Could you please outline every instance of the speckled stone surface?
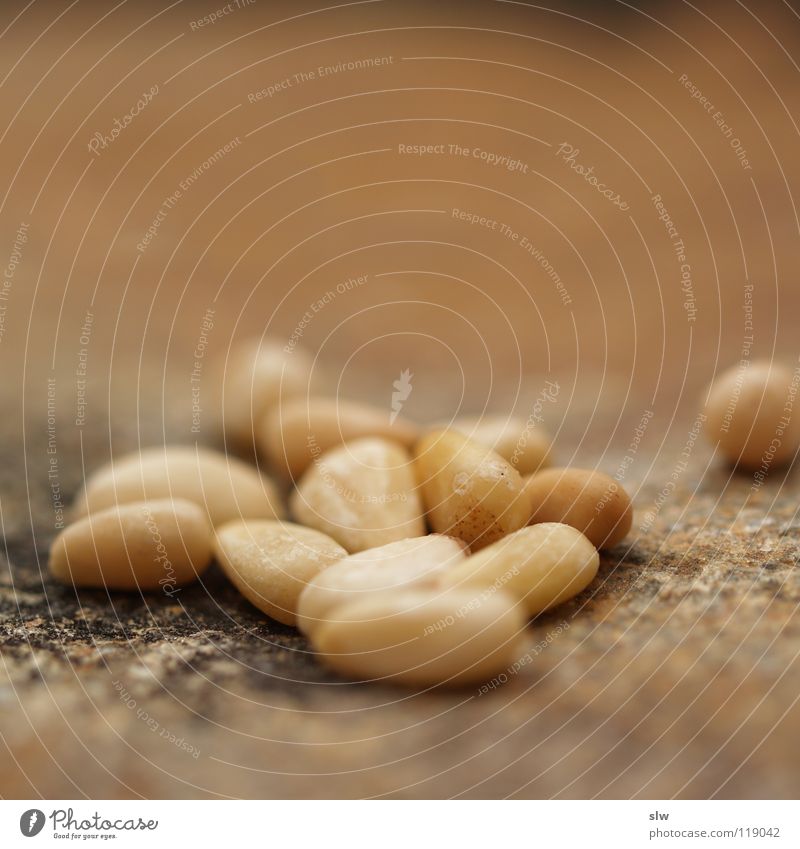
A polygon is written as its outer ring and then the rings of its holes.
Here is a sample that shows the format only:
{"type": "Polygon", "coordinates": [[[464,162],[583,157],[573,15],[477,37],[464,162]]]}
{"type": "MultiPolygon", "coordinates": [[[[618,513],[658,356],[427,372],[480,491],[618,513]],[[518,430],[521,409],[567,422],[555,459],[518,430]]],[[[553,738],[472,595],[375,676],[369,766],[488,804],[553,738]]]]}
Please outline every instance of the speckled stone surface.
{"type": "MultiPolygon", "coordinates": [[[[3,796],[436,797],[703,797],[794,796],[800,789],[791,743],[800,729],[797,707],[800,522],[786,482],[771,479],[753,501],[748,481],[713,463],[700,482],[690,468],[646,532],[640,530],[666,476],[657,469],[637,491],[635,542],[605,554],[598,578],[581,596],[534,621],[529,646],[503,687],[415,694],[390,687],[348,684],[321,669],[296,631],[271,621],[242,600],[216,567],[176,598],[74,591],[43,578],[26,530],[8,531],[0,592],[2,677],[0,727],[11,758],[0,776],[3,796]]],[[[45,506],[35,548],[43,565],[52,522],[45,506]]],[[[706,445],[697,445],[698,470],[710,459],[706,445]]]]}

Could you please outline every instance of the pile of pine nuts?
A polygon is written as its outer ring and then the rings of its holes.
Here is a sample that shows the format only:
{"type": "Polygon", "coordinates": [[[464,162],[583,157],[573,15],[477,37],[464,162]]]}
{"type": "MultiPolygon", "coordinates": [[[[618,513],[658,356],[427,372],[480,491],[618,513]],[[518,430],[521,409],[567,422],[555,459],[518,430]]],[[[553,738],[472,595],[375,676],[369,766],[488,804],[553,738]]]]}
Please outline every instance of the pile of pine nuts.
{"type": "Polygon", "coordinates": [[[51,575],[68,584],[117,590],[161,590],[169,595],[198,577],[214,559],[250,603],[277,621],[301,629],[325,664],[353,679],[400,681],[414,687],[486,681],[512,666],[522,653],[528,619],[577,595],[593,581],[599,566],[598,550],[619,544],[631,530],[632,503],[619,482],[595,470],[549,468],[551,443],[541,428],[532,431],[526,421],[505,417],[457,420],[446,427],[424,428],[380,408],[310,394],[311,362],[302,351],[265,344],[244,346],[229,360],[219,382],[220,423],[227,444],[255,445],[271,476],[227,454],[200,447],[164,446],[116,458],[90,476],[75,500],[71,523],[51,544],[51,575]]]}

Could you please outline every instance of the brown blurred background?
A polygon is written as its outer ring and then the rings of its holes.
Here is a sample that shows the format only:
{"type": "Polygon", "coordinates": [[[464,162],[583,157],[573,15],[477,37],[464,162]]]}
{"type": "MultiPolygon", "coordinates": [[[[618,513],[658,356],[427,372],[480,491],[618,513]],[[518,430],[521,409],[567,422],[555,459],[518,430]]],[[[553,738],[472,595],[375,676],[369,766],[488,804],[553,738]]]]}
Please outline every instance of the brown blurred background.
{"type": "Polygon", "coordinates": [[[2,732],[12,758],[0,781],[2,795],[624,796],[795,795],[799,789],[784,741],[797,735],[796,480],[779,473],[755,496],[698,440],[675,478],[710,377],[743,353],[797,362],[799,16],[790,3],[424,3],[375,0],[334,5],[272,2],[61,2],[3,3],[0,43],[2,180],[0,330],[4,397],[2,518],[5,537],[2,732]],[[559,382],[559,398],[544,411],[560,460],[619,472],[638,504],[634,534],[585,595],[533,628],[541,639],[568,621],[553,644],[499,694],[422,696],[341,685],[317,668],[299,637],[259,617],[214,576],[178,609],[157,600],[77,596],[40,577],[59,510],[86,472],[116,452],[164,440],[216,444],[208,372],[237,340],[261,333],[287,342],[302,323],[300,343],[318,357],[319,379],[326,390],[390,405],[392,381],[409,368],[415,380],[403,413],[422,421],[487,410],[527,414],[548,379],[559,382]],[[160,724],[200,748],[199,758],[162,739],[117,694],[119,680],[160,724]],[[200,341],[200,434],[192,433],[192,374],[200,341]],[[643,416],[648,423],[629,463],[622,467],[643,416]]]}

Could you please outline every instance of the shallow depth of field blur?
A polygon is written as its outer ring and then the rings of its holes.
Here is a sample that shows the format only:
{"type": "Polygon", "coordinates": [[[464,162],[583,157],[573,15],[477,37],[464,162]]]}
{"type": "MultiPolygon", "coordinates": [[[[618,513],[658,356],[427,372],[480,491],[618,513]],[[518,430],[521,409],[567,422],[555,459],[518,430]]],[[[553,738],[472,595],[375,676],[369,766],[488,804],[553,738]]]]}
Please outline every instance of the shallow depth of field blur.
{"type": "MultiPolygon", "coordinates": [[[[1,795],[521,795],[791,795],[799,790],[784,741],[798,730],[795,700],[796,477],[780,472],[754,502],[696,428],[713,375],[751,355],[797,365],[800,247],[797,201],[800,16],[787,2],[464,2],[374,0],[334,5],[238,0],[220,15],[219,2],[9,2],[0,20],[0,264],[0,351],[2,400],[3,652],[0,676],[9,707],[0,729],[17,766],[0,778],[1,795]],[[316,358],[317,384],[326,394],[369,401],[390,411],[394,382],[406,371],[414,376],[402,414],[422,423],[485,412],[528,414],[549,386],[543,415],[561,465],[578,464],[620,475],[637,508],[630,550],[620,561],[605,561],[582,623],[562,630],[541,658],[489,701],[439,695],[427,701],[315,681],[291,640],[241,604],[224,623],[204,613],[175,628],[175,613],[54,589],[42,574],[60,512],[88,473],[114,453],[168,441],[221,447],[209,375],[236,343],[255,334],[305,348],[316,358]],[[201,749],[199,760],[160,740],[109,688],[109,663],[169,729],[201,749]],[[272,646],[266,667],[254,636],[272,646]]],[[[543,640],[560,626],[557,618],[541,626],[543,640]]]]}

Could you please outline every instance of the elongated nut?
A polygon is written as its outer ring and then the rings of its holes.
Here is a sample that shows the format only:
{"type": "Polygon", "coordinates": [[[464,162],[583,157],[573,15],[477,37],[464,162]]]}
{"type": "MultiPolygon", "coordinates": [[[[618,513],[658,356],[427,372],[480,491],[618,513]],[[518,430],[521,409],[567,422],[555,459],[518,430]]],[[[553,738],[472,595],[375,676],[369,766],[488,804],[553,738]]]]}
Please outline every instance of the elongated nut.
{"type": "Polygon", "coordinates": [[[220,426],[235,445],[253,445],[255,425],[261,421],[266,413],[282,400],[307,394],[311,378],[313,364],[309,355],[298,347],[288,352],[279,343],[254,339],[241,343],[230,352],[223,362],[217,363],[216,378],[220,426]]]}
{"type": "Polygon", "coordinates": [[[715,380],[709,392],[706,410],[705,430],[709,439],[718,443],[722,453],[730,462],[744,469],[768,471],[771,466],[780,466],[792,460],[800,446],[800,409],[795,401],[800,383],[800,373],[780,364],[766,360],[754,360],[746,367],[736,366],[726,371],[715,380]]]}
{"type": "Polygon", "coordinates": [[[472,441],[493,450],[506,460],[522,475],[526,475],[548,466],[552,440],[542,427],[534,427],[521,417],[483,416],[481,417],[462,417],[455,420],[451,428],[461,433],[472,441]]]}
{"type": "Polygon", "coordinates": [[[256,520],[234,520],[217,529],[214,540],[214,553],[224,572],[232,582],[251,603],[274,619],[288,625],[296,625],[298,600],[301,593],[320,572],[345,556],[347,552],[331,538],[317,531],[284,521],[256,520]]]}
{"type": "Polygon", "coordinates": [[[184,500],[163,499],[124,504],[99,511],[69,526],[58,535],[51,546],[49,568],[52,575],[60,581],[82,587],[104,587],[115,590],[150,590],[160,588],[168,595],[173,595],[177,587],[192,581],[206,569],[211,559],[211,530],[204,511],[194,504],[184,500]]]}
{"type": "Polygon", "coordinates": [[[336,616],[336,610],[340,605],[359,600],[369,594],[412,588],[432,588],[438,585],[453,565],[465,560],[465,546],[460,540],[440,535],[432,534],[427,536],[405,539],[367,550],[345,557],[319,573],[308,585],[299,597],[297,627],[309,634],[321,624],[336,616]]]}
{"type": "Polygon", "coordinates": [[[297,480],[319,454],[339,445],[360,438],[373,436],[393,440],[409,448],[418,437],[418,427],[400,416],[392,420],[389,411],[364,404],[318,397],[288,400],[267,414],[258,429],[258,447],[269,460],[273,468],[282,476],[297,480]]]}
{"type": "Polygon", "coordinates": [[[363,680],[390,680],[414,686],[443,684],[458,685],[486,680],[505,671],[518,659],[526,620],[520,604],[502,591],[485,598],[469,590],[454,589],[443,593],[437,590],[410,590],[373,595],[337,608],[336,620],[321,625],[313,634],[312,642],[324,662],[348,677],[363,680]]]}
{"type": "Polygon", "coordinates": [[[472,586],[490,593],[503,590],[520,599],[530,615],[535,615],[569,599],[583,590],[594,578],[598,570],[599,557],[596,549],[586,537],[571,526],[557,523],[541,523],[516,531],[452,567],[442,578],[445,586],[472,586]]]}
{"type": "Polygon", "coordinates": [[[351,553],[371,548],[408,537],[424,535],[425,529],[421,505],[416,489],[409,455],[401,446],[388,440],[369,438],[354,441],[324,453],[305,474],[290,499],[291,512],[298,522],[326,533],[351,553]]]}
{"type": "Polygon", "coordinates": [[[163,446],[125,455],[101,468],[88,478],[83,491],[76,499],[72,514],[77,517],[118,504],[157,498],[182,498],[196,503],[205,510],[213,526],[237,518],[278,518],[284,513],[274,484],[245,463],[215,451],[187,446],[163,446]]]}
{"type": "Polygon", "coordinates": [[[530,515],[530,504],[523,494],[523,481],[518,472],[505,460],[493,451],[475,443],[456,431],[440,431],[429,434],[416,446],[416,472],[429,522],[434,531],[458,537],[476,550],[487,545],[525,525],[530,515]]]}
{"type": "Polygon", "coordinates": [[[633,508],[629,497],[621,485],[607,474],[592,470],[563,468],[546,470],[533,475],[525,484],[525,490],[530,501],[532,511],[531,524],[546,522],[558,522],[570,525],[580,531],[598,548],[610,548],[622,541],[629,532],[633,521],[633,508]]]}

